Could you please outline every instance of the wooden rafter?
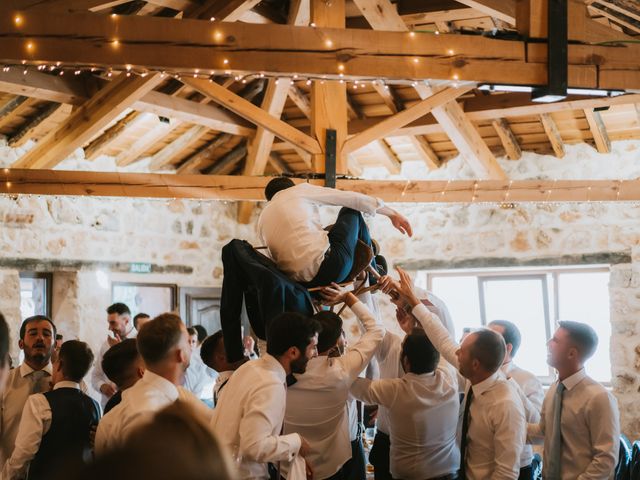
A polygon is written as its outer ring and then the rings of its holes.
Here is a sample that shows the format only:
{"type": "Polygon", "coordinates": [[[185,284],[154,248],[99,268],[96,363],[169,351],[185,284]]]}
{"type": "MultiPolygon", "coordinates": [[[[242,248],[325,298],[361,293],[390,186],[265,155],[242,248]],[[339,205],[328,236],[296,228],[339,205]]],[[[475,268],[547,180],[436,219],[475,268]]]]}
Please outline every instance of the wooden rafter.
{"type": "Polygon", "coordinates": [[[371,150],[376,154],[376,157],[387,170],[391,174],[401,174],[401,163],[394,151],[391,148],[384,139],[383,139],[373,141],[370,145],[371,150]]]}
{"type": "Polygon", "coordinates": [[[22,146],[31,138],[44,136],[45,132],[49,130],[51,124],[58,124],[65,120],[71,113],[72,109],[71,105],[64,104],[50,103],[40,110],[36,116],[32,118],[8,139],[8,145],[14,148],[22,146]]]}
{"type": "Polygon", "coordinates": [[[414,148],[418,153],[420,157],[426,165],[429,170],[433,170],[439,168],[441,163],[438,156],[430,145],[427,139],[422,136],[410,136],[409,140],[414,148]]]}
{"type": "Polygon", "coordinates": [[[584,109],[585,118],[586,118],[598,152],[601,153],[609,153],[611,150],[611,142],[610,140],[600,112],[589,109],[584,109]]]}
{"type": "Polygon", "coordinates": [[[51,168],[55,166],[88,141],[119,115],[134,102],[160,84],[162,80],[159,74],[152,74],[145,77],[128,77],[122,75],[103,88],[93,97],[71,114],[68,120],[55,129],[50,131],[32,150],[15,162],[14,167],[19,168],[51,168]]]}
{"type": "Polygon", "coordinates": [[[15,97],[7,102],[5,105],[0,108],[0,129],[5,127],[17,118],[25,115],[26,112],[34,107],[38,103],[37,99],[22,97],[15,97]]]}
{"type": "Polygon", "coordinates": [[[190,128],[176,139],[167,145],[154,155],[153,156],[149,164],[149,169],[152,171],[161,170],[167,168],[189,145],[196,142],[206,135],[210,130],[206,127],[196,125],[190,128]]]}
{"type": "Polygon", "coordinates": [[[94,160],[99,156],[115,142],[124,131],[138,123],[145,121],[146,117],[145,115],[135,111],[131,111],[126,116],[104,131],[104,133],[89,143],[84,149],[85,159],[90,160],[94,160]]]}
{"type": "Polygon", "coordinates": [[[182,81],[217,103],[223,105],[230,110],[259,126],[261,126],[270,131],[282,139],[297,145],[309,153],[316,154],[322,152],[316,140],[301,132],[283,121],[275,119],[265,111],[218,85],[214,83],[203,80],[190,78],[186,78],[182,81]]]}
{"type": "Polygon", "coordinates": [[[458,2],[468,6],[490,17],[493,17],[499,19],[512,25],[516,25],[516,0],[457,0],[458,2]]]}
{"type": "Polygon", "coordinates": [[[556,124],[552,117],[548,113],[544,113],[540,115],[540,120],[551,145],[555,154],[559,158],[563,158],[565,155],[564,145],[560,134],[556,124]]]}
{"type": "MultiPolygon", "coordinates": [[[[47,170],[30,170],[10,169],[0,173],[0,194],[67,195],[123,197],[168,198],[186,198],[234,201],[241,200],[264,201],[264,188],[271,178],[259,177],[200,175],[149,174],[47,170]]],[[[377,196],[387,202],[433,202],[437,203],[506,202],[545,202],[640,201],[640,180],[510,180],[410,181],[374,181],[337,179],[336,188],[377,196]]],[[[309,183],[322,185],[324,180],[313,180],[309,183]]],[[[298,183],[304,180],[294,179],[298,183]]]]}
{"type": "Polygon", "coordinates": [[[233,137],[229,134],[223,134],[216,135],[215,139],[200,149],[188,158],[177,168],[176,173],[181,174],[192,174],[199,173],[206,163],[210,163],[211,160],[216,149],[217,149],[229,141],[233,137]]]}
{"type": "Polygon", "coordinates": [[[350,153],[366,145],[371,142],[382,138],[401,127],[425,115],[434,109],[446,103],[471,90],[471,87],[461,87],[459,88],[448,88],[434,94],[426,98],[409,108],[389,117],[368,129],[348,139],[344,146],[344,153],[350,153]]]}
{"type": "Polygon", "coordinates": [[[202,172],[208,175],[216,175],[226,173],[228,173],[233,170],[238,163],[246,157],[247,153],[247,147],[246,142],[241,142],[229,152],[219,159],[211,166],[202,172]]]}
{"type": "Polygon", "coordinates": [[[507,155],[512,160],[518,160],[522,157],[522,152],[518,141],[510,127],[508,122],[503,118],[492,120],[492,125],[499,137],[507,155]]]}
{"type": "Polygon", "coordinates": [[[242,16],[260,2],[260,0],[207,0],[201,5],[196,4],[194,8],[188,11],[187,15],[192,18],[215,19],[220,21],[233,22],[241,19],[242,16]]]}
{"type": "Polygon", "coordinates": [[[311,106],[309,101],[305,94],[295,85],[291,85],[289,92],[289,97],[296,105],[300,110],[307,118],[311,118],[311,106]]]}
{"type": "MultiPolygon", "coordinates": [[[[529,51],[540,50],[540,46],[531,45],[519,40],[502,40],[462,35],[429,36],[429,41],[420,41],[420,34],[412,41],[407,32],[390,32],[349,29],[308,28],[291,26],[226,23],[218,25],[200,20],[181,20],[135,16],[119,16],[116,22],[107,15],[89,14],[59,14],[34,12],[30,14],[22,27],[15,25],[10,15],[0,17],[0,51],[4,61],[20,63],[23,59],[86,65],[136,66],[172,70],[186,70],[203,69],[264,72],[279,75],[339,75],[339,51],[353,52],[345,65],[344,78],[451,79],[454,74],[461,80],[497,83],[504,82],[504,71],[509,70],[511,84],[543,85],[547,78],[546,58],[533,60],[529,51]],[[25,53],[25,35],[32,39],[32,53],[25,53]],[[219,28],[224,40],[216,40],[213,28],[219,28]],[[117,27],[119,43],[114,47],[112,40],[117,27]],[[327,51],[326,38],[330,38],[333,46],[327,51]],[[413,58],[422,58],[429,61],[414,63],[413,58]],[[264,38],[269,38],[269,48],[264,48],[264,38]],[[87,36],[95,40],[90,43],[83,41],[87,36]]],[[[639,88],[640,72],[637,68],[640,46],[579,45],[569,44],[569,84],[573,87],[598,88],[639,88]]]]}
{"type": "Polygon", "coordinates": [[[126,149],[121,152],[116,158],[116,164],[120,167],[125,167],[135,162],[144,152],[148,150],[149,146],[162,140],[168,133],[175,128],[175,123],[180,122],[179,120],[172,120],[168,119],[162,120],[158,119],[158,124],[154,126],[144,134],[140,136],[126,149]]]}

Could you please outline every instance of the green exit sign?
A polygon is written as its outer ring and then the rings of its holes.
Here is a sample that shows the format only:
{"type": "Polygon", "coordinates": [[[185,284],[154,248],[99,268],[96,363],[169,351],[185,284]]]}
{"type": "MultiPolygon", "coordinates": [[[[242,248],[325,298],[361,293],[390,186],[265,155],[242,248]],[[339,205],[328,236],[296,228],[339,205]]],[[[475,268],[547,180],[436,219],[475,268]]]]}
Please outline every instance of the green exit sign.
{"type": "Polygon", "coordinates": [[[151,273],[152,269],[152,264],[148,263],[131,263],[130,266],[130,273],[137,273],[144,274],[151,273]]]}

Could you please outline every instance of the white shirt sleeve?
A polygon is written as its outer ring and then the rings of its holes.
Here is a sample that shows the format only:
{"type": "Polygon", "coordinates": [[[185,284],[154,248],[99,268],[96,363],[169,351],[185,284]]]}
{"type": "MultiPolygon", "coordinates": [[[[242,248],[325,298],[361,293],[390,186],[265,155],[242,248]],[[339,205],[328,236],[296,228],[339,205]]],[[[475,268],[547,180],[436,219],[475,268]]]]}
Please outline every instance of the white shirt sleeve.
{"type": "Polygon", "coordinates": [[[447,361],[457,369],[459,368],[458,360],[456,355],[459,345],[453,340],[449,331],[445,328],[437,315],[432,312],[423,304],[418,304],[413,308],[412,312],[422,326],[433,345],[447,361]]]}
{"type": "Polygon", "coordinates": [[[353,312],[362,323],[365,330],[364,334],[348,349],[346,354],[340,359],[346,371],[350,377],[352,383],[366,367],[382,341],[385,334],[385,330],[380,321],[376,319],[363,303],[359,301],[350,308],[353,312]]]}
{"type": "Polygon", "coordinates": [[[361,378],[357,378],[352,386],[350,391],[353,396],[367,404],[375,404],[390,408],[393,404],[397,395],[397,390],[394,386],[394,379],[386,379],[373,381],[361,378]]]}
{"type": "Polygon", "coordinates": [[[29,397],[23,411],[13,452],[10,459],[7,460],[3,468],[1,478],[4,480],[16,480],[26,478],[27,470],[30,463],[38,452],[43,437],[49,430],[51,423],[51,409],[49,404],[43,394],[34,394],[29,397]]]}
{"type": "Polygon", "coordinates": [[[262,463],[282,461],[292,461],[294,457],[299,451],[301,444],[300,436],[296,433],[285,435],[274,435],[273,431],[282,431],[282,424],[275,425],[273,421],[274,418],[282,418],[282,406],[286,401],[284,389],[273,385],[266,385],[255,391],[240,422],[239,431],[240,444],[238,449],[241,456],[255,462],[262,463]]]}
{"type": "Polygon", "coordinates": [[[490,480],[514,480],[518,479],[520,470],[520,457],[525,443],[526,435],[526,422],[522,411],[517,403],[510,400],[510,401],[499,402],[491,406],[490,418],[493,424],[494,434],[495,467],[490,480]]]}
{"type": "Polygon", "coordinates": [[[297,186],[300,190],[300,196],[319,205],[329,205],[346,207],[371,215],[375,215],[376,211],[384,206],[384,202],[380,199],[359,193],[350,191],[344,191],[305,183],[297,186]]]}
{"type": "Polygon", "coordinates": [[[609,477],[614,470],[618,460],[618,452],[620,440],[619,417],[617,403],[613,396],[605,391],[587,400],[591,405],[586,409],[590,412],[587,420],[591,441],[591,462],[583,473],[578,476],[576,480],[595,480],[609,477]]]}
{"type": "Polygon", "coordinates": [[[92,384],[93,388],[99,393],[101,393],[100,389],[101,385],[106,384],[116,385],[109,381],[102,368],[101,362],[105,352],[108,350],[109,346],[108,342],[106,340],[101,347],[98,356],[97,356],[91,376],[92,384]]]}

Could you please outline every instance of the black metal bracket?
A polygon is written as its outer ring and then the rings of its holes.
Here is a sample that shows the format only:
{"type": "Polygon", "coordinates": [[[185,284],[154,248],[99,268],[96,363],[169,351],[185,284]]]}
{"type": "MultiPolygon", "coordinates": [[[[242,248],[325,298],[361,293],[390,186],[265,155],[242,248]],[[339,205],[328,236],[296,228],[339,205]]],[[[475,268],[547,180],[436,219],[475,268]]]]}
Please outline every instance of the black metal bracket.
{"type": "Polygon", "coordinates": [[[325,186],[331,188],[335,188],[336,184],[336,168],[337,132],[333,129],[326,129],[325,150],[325,186]]]}
{"type": "Polygon", "coordinates": [[[545,87],[534,89],[532,95],[532,100],[538,102],[552,102],[562,100],[567,97],[568,79],[568,0],[548,0],[548,59],[547,63],[548,67],[548,83],[545,87]]]}

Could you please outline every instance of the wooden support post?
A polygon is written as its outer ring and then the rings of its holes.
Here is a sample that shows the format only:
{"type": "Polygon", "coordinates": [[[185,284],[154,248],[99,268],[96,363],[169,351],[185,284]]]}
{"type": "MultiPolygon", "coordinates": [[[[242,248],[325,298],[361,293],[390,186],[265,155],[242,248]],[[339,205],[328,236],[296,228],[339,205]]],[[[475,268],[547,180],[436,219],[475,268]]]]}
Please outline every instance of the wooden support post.
{"type": "MultiPolygon", "coordinates": [[[[324,149],[326,142],[326,131],[330,129],[336,131],[336,173],[342,175],[348,173],[347,160],[342,151],[347,135],[347,103],[346,84],[335,81],[316,81],[311,85],[311,130],[312,134],[324,149]]],[[[345,0],[334,0],[329,4],[323,0],[310,0],[310,6],[311,22],[318,27],[345,28],[345,0]]],[[[320,152],[312,155],[313,172],[320,173],[325,173],[325,152],[320,152]]]]}

